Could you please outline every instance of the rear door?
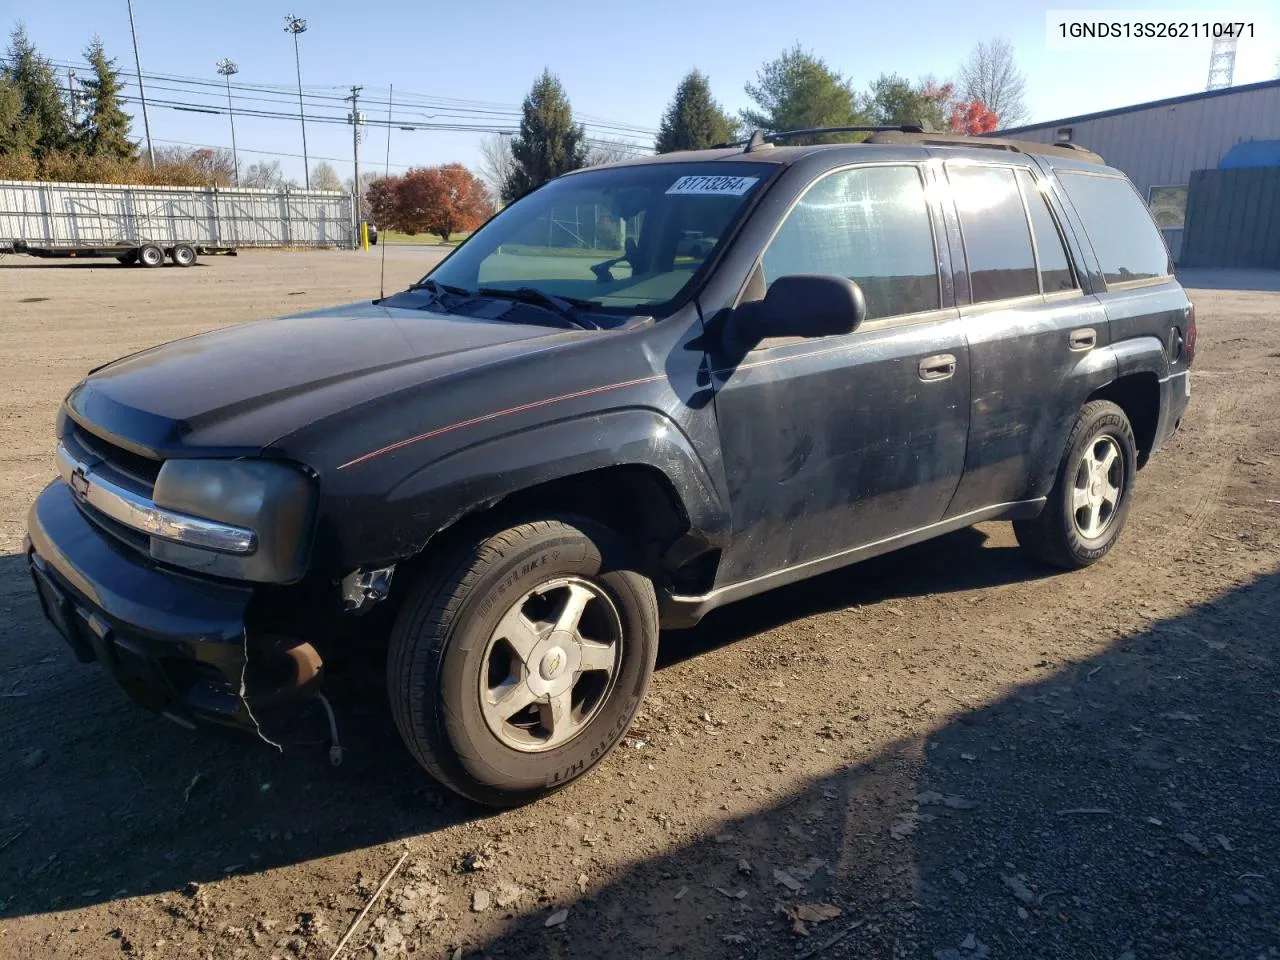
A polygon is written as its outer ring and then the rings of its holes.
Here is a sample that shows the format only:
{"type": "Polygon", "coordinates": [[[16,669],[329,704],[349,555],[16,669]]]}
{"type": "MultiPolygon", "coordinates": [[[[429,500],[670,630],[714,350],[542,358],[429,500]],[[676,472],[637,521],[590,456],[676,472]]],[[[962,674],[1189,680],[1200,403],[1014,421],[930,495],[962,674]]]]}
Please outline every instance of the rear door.
{"type": "Polygon", "coordinates": [[[788,213],[762,255],[747,299],[759,299],[773,280],[788,274],[813,273],[848,277],[862,285],[868,305],[867,320],[851,334],[813,339],[775,337],[760,342],[741,357],[716,357],[716,406],[733,516],[733,543],[722,564],[721,583],[737,582],[825,558],[938,521],[955,490],[963,465],[969,407],[968,358],[957,312],[944,301],[939,267],[945,263],[940,214],[932,208],[924,185],[931,172],[913,163],[856,166],[828,172],[813,182],[788,213]]]}
{"type": "MultiPolygon", "coordinates": [[[[1077,170],[1057,170],[1057,176],[1080,221],[1096,257],[1101,276],[1098,298],[1106,310],[1114,343],[1145,337],[1155,338],[1174,359],[1180,354],[1177,344],[1185,336],[1190,302],[1174,278],[1172,261],[1152,215],[1131,182],[1120,174],[1077,170]]],[[[1167,372],[1174,377],[1185,374],[1185,364],[1167,372]]]]}
{"type": "Polygon", "coordinates": [[[960,307],[971,360],[971,422],[964,476],[946,515],[953,517],[996,504],[1013,503],[1045,495],[1050,488],[1072,423],[1095,380],[1089,374],[1090,354],[1108,343],[1107,315],[1095,297],[1085,294],[1067,251],[1059,212],[1051,201],[1051,184],[1029,165],[952,160],[944,164],[968,270],[971,303],[960,307]]]}

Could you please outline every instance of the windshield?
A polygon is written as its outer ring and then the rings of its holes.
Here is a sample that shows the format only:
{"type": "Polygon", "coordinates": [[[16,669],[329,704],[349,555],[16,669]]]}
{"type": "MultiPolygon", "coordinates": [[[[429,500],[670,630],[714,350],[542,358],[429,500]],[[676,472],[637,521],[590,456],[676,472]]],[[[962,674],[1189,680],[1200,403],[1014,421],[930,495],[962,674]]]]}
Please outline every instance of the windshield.
{"type": "Polygon", "coordinates": [[[661,315],[673,308],[704,262],[713,255],[751,199],[777,167],[773,165],[740,161],[625,166],[575,174],[555,181],[506,208],[427,276],[437,284],[463,289],[516,291],[524,287],[583,304],[585,309],[661,315]]]}

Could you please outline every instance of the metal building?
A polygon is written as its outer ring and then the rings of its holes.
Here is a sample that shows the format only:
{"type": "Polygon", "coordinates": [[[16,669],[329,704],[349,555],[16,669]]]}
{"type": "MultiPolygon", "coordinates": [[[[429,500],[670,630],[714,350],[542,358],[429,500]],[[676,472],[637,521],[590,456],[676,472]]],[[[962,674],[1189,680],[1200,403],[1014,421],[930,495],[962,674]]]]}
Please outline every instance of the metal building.
{"type": "Polygon", "coordinates": [[[1193,170],[1214,169],[1232,146],[1243,141],[1280,139],[1280,79],[1199,93],[998,131],[994,134],[1045,143],[1073,141],[1100,153],[1108,164],[1125,171],[1151,206],[1175,257],[1179,255],[1186,212],[1188,187],[1193,170]]]}

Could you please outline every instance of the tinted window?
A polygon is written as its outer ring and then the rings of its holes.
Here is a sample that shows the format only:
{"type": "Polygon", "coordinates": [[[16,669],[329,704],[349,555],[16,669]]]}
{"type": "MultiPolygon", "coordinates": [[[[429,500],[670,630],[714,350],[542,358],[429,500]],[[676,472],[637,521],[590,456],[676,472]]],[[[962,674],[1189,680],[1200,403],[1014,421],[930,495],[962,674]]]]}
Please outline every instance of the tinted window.
{"type": "Polygon", "coordinates": [[[513,290],[528,286],[548,294],[588,301],[591,309],[628,314],[639,308],[659,316],[671,310],[703,264],[724,240],[775,169],[771,165],[746,162],[686,164],[659,164],[602,168],[558,178],[506,208],[428,275],[437,282],[471,290],[481,287],[513,290]]]}
{"type": "Polygon", "coordinates": [[[795,206],[766,250],[762,263],[766,283],[788,274],[815,273],[848,277],[861,285],[866,299],[868,319],[936,309],[940,306],[936,254],[923,186],[917,169],[905,166],[856,168],[831,174],[814,184],[795,206]]]}
{"type": "Polygon", "coordinates": [[[959,215],[970,276],[973,302],[979,303],[1040,293],[1027,218],[1012,168],[948,164],[948,176],[959,215]]]}
{"type": "Polygon", "coordinates": [[[1076,286],[1062,239],[1045,197],[1037,187],[1036,182],[1027,170],[1018,170],[1017,177],[1023,189],[1035,239],[1037,255],[1045,293],[1074,289],[1076,286]]]}
{"type": "Polygon", "coordinates": [[[1127,179],[1065,172],[1059,172],[1059,179],[1080,216],[1108,284],[1168,275],[1170,271],[1168,253],[1146,206],[1127,179]]]}

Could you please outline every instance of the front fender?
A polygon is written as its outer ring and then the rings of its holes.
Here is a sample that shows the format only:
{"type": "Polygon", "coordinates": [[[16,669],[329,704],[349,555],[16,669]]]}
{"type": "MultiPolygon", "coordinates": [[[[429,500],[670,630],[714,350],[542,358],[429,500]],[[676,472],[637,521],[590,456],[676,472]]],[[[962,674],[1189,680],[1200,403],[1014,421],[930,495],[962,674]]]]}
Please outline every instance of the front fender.
{"type": "Polygon", "coordinates": [[[620,465],[648,467],[668,479],[692,528],[713,542],[722,542],[731,525],[728,510],[708,470],[687,436],[672,419],[653,409],[628,408],[571,418],[489,439],[452,452],[420,468],[391,489],[387,499],[388,515],[400,518],[390,544],[394,556],[407,556],[420,550],[432,535],[470,512],[530,487],[591,471],[620,465]]]}

